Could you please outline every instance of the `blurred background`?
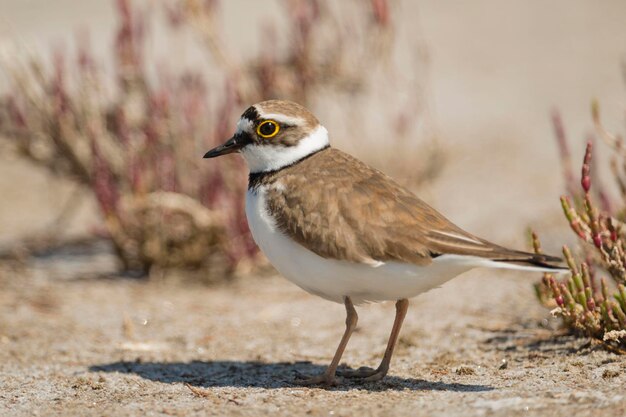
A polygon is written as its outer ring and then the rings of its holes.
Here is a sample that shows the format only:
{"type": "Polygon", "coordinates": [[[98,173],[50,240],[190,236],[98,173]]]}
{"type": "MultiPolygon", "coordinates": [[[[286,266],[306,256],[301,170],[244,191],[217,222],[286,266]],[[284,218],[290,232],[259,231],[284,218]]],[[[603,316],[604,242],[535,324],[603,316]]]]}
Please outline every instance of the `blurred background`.
{"type": "MultiPolygon", "coordinates": [[[[58,1],[53,5],[41,0],[0,1],[2,70],[0,86],[4,99],[0,186],[0,241],[6,253],[18,244],[46,237],[46,246],[95,235],[112,238],[126,268],[147,270],[166,255],[163,251],[197,234],[197,245],[216,248],[227,253],[229,270],[242,258],[256,257],[239,212],[246,168],[235,158],[221,163],[196,159],[206,149],[228,137],[239,114],[252,102],[273,97],[291,98],[308,104],[330,130],[333,143],[399,178],[460,225],[477,234],[510,245],[522,245],[525,227],[562,227],[557,199],[563,188],[549,112],[559,109],[573,143],[581,143],[590,132],[589,102],[596,97],[603,105],[608,126],[622,123],[624,92],[621,67],[625,54],[624,2],[540,2],[384,2],[267,1],[262,3],[242,1],[58,1]],[[175,198],[166,204],[159,192],[183,194],[209,208],[192,215],[193,208],[162,207],[185,204],[175,198]],[[179,230],[170,230],[141,210],[160,216],[181,214],[179,230]],[[193,217],[226,212],[226,218],[202,221],[193,217]],[[226,231],[211,230],[214,222],[226,224],[226,231]],[[220,233],[229,233],[227,242],[217,242],[220,233]],[[171,234],[150,240],[148,233],[171,234]]],[[[162,265],[204,265],[208,252],[192,245],[180,249],[194,254],[162,265]]],[[[583,146],[572,146],[578,156],[583,146]]]]}
{"type": "MultiPolygon", "coordinates": [[[[575,183],[586,141],[594,137],[591,100],[601,103],[603,122],[609,131],[624,132],[626,36],[626,2],[618,0],[493,1],[331,0],[54,0],[0,0],[0,318],[0,363],[7,380],[2,383],[26,408],[35,403],[48,413],[46,398],[68,398],[55,404],[63,412],[102,400],[97,389],[119,383],[118,397],[106,396],[112,409],[127,401],[169,401],[172,381],[210,386],[206,374],[222,378],[249,364],[307,360],[324,363],[339,336],[342,307],[311,296],[278,278],[250,239],[243,211],[247,169],[238,156],[203,161],[204,152],[231,136],[240,114],[252,103],[271,98],[287,98],[306,104],[329,130],[332,144],[387,172],[468,231],[506,246],[529,249],[528,228],[539,230],[545,253],[559,254],[561,245],[575,240],[563,215],[558,196],[568,191],[555,127],[562,126],[568,139],[575,183]],[[126,376],[106,372],[136,373],[142,376],[140,397],[126,376]],[[139,371],[123,361],[155,362],[139,371]],[[212,361],[234,360],[226,372],[212,361]]],[[[534,275],[475,271],[413,301],[399,355],[420,360],[400,362],[399,371],[456,383],[457,374],[439,370],[471,361],[484,364],[501,351],[475,349],[486,336],[479,330],[522,326],[537,334],[553,320],[533,296],[534,275]]],[[[350,359],[370,364],[376,357],[366,339],[384,345],[394,306],[370,305],[361,323],[369,336],[351,343],[350,359]]],[[[599,140],[593,158],[606,161],[610,150],[599,140]]],[[[261,371],[270,382],[279,371],[270,367],[261,371]]],[[[619,196],[613,181],[607,181],[606,193],[619,196]]],[[[437,385],[437,395],[450,395],[437,385]]],[[[601,179],[608,162],[597,171],[601,179]]],[[[467,408],[463,397],[458,410],[467,408]]]]}

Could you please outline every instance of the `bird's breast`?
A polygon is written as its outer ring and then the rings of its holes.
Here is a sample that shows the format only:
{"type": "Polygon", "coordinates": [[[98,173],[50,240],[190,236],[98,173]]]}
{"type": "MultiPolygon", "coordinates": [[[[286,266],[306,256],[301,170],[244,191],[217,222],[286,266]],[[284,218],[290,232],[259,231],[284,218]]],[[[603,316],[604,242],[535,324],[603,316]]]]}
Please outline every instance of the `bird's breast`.
{"type": "Polygon", "coordinates": [[[447,261],[445,256],[439,257],[432,266],[426,267],[396,262],[379,263],[375,266],[370,264],[350,262],[344,260],[323,258],[287,236],[278,228],[272,215],[267,209],[267,184],[248,190],[246,198],[246,214],[250,230],[257,244],[275,268],[286,278],[306,291],[332,301],[342,303],[344,296],[350,296],[355,304],[370,301],[397,300],[403,298],[409,298],[438,286],[455,276],[471,268],[471,266],[447,261]]]}

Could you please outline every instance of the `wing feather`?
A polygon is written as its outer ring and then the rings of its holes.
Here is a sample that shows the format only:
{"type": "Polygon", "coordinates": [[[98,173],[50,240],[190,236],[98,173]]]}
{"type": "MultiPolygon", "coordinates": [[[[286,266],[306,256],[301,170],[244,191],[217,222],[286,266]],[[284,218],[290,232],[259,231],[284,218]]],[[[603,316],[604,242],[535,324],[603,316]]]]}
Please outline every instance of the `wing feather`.
{"type": "Polygon", "coordinates": [[[330,148],[279,172],[273,179],[275,186],[267,188],[268,208],[275,219],[280,230],[321,257],[370,264],[393,261],[423,265],[429,264],[433,257],[444,254],[464,255],[511,262],[542,264],[560,261],[555,258],[506,249],[464,231],[417,197],[381,172],[338,150],[330,148]]]}

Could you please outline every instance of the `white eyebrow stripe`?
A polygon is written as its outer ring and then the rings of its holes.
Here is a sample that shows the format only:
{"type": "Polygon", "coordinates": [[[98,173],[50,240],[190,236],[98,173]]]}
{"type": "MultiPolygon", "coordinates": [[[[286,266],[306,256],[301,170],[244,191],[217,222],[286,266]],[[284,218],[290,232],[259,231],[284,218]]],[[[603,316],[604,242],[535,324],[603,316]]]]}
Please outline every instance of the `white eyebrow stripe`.
{"type": "Polygon", "coordinates": [[[436,230],[431,233],[435,233],[444,236],[450,237],[456,239],[462,240],[473,243],[482,245],[483,243],[479,241],[466,236],[454,234],[454,233],[445,232],[441,231],[436,231],[436,230]]]}
{"type": "Polygon", "coordinates": [[[278,114],[270,113],[266,114],[259,111],[259,116],[264,119],[271,119],[277,122],[292,125],[300,126],[304,124],[304,119],[297,117],[293,117],[287,116],[283,114],[278,114]]]}
{"type": "Polygon", "coordinates": [[[246,118],[241,117],[237,123],[237,128],[235,132],[240,133],[245,131],[250,133],[253,132],[253,122],[247,119],[248,118],[246,118]]]}

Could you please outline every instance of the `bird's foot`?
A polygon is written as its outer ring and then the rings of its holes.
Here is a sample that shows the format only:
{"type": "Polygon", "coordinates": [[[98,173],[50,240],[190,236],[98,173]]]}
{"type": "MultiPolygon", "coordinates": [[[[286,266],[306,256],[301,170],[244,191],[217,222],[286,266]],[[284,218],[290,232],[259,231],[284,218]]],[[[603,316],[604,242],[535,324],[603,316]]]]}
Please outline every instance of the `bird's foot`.
{"type": "Polygon", "coordinates": [[[368,382],[373,382],[382,380],[386,375],[388,371],[386,370],[376,370],[376,372],[362,379],[363,381],[368,382]]]}
{"type": "Polygon", "coordinates": [[[378,370],[364,366],[363,366],[355,370],[353,369],[344,369],[338,370],[338,374],[342,377],[353,379],[351,378],[357,378],[359,379],[368,377],[376,373],[378,370]]]}
{"type": "Polygon", "coordinates": [[[367,382],[379,381],[386,376],[388,370],[379,368],[377,369],[372,368],[363,366],[355,370],[342,370],[339,372],[340,376],[347,378],[354,379],[360,379],[367,382]]]}
{"type": "Polygon", "coordinates": [[[295,384],[305,386],[321,385],[328,386],[335,386],[341,384],[342,379],[337,377],[336,375],[325,372],[321,374],[312,376],[305,375],[298,372],[296,375],[295,384]]]}

